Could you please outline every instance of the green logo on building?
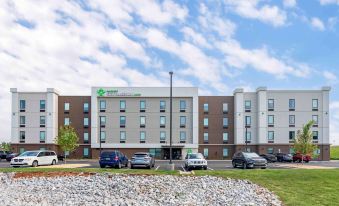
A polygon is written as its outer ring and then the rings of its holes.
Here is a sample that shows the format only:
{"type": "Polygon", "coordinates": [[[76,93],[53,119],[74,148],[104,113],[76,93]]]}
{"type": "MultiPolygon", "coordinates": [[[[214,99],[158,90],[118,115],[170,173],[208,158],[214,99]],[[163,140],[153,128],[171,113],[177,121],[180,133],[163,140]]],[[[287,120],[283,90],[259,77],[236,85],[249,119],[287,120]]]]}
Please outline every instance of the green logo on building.
{"type": "Polygon", "coordinates": [[[101,88],[97,90],[98,97],[99,95],[101,97],[105,95],[106,91],[103,89],[101,88]]]}

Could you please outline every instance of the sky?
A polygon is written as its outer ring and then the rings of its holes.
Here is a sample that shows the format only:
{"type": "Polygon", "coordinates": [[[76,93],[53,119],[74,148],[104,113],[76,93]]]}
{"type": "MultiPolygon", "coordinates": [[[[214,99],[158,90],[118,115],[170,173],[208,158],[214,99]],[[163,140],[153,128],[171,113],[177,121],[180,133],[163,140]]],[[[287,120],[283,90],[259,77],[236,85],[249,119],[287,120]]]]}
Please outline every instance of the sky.
{"type": "Polygon", "coordinates": [[[186,0],[178,1],[166,0],[162,1],[150,0],[70,0],[66,1],[42,0],[0,0],[0,141],[10,141],[11,95],[10,88],[16,88],[20,91],[44,91],[48,88],[56,88],[63,95],[90,95],[90,86],[169,86],[169,70],[174,72],[174,86],[199,86],[199,95],[232,95],[235,88],[241,87],[248,91],[253,91],[260,86],[265,86],[269,89],[319,89],[323,86],[331,86],[330,103],[330,142],[339,145],[339,92],[338,88],[339,74],[339,0],[220,0],[192,1],[186,0]]]}

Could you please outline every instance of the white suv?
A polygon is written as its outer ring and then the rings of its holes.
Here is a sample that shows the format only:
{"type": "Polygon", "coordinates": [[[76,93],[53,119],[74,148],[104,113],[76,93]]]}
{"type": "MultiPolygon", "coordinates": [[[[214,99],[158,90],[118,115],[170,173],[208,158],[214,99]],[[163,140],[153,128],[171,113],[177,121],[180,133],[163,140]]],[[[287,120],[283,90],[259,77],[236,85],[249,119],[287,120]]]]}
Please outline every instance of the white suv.
{"type": "Polygon", "coordinates": [[[208,166],[207,167],[207,162],[204,157],[201,153],[192,153],[187,155],[185,159],[185,166],[186,170],[190,171],[192,169],[202,168],[202,169],[206,170],[208,166]]]}
{"type": "Polygon", "coordinates": [[[25,166],[31,166],[36,167],[39,165],[53,165],[57,164],[58,160],[56,153],[53,151],[44,150],[46,151],[37,150],[39,151],[27,151],[16,157],[11,160],[10,165],[14,167],[25,166]]]}

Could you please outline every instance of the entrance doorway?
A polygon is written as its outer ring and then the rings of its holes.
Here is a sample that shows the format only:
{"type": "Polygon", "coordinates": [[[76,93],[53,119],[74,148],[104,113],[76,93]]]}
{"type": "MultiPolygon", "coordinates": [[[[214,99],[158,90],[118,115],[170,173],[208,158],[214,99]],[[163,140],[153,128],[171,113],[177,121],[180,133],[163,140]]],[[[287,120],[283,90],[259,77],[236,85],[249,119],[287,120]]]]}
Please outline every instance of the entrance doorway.
{"type": "MultiPolygon", "coordinates": [[[[181,160],[182,158],[182,149],[180,148],[172,148],[172,159],[175,160],[181,160]]],[[[162,154],[162,159],[166,159],[164,160],[170,159],[170,149],[168,148],[163,148],[162,151],[163,149],[162,154]]]]}

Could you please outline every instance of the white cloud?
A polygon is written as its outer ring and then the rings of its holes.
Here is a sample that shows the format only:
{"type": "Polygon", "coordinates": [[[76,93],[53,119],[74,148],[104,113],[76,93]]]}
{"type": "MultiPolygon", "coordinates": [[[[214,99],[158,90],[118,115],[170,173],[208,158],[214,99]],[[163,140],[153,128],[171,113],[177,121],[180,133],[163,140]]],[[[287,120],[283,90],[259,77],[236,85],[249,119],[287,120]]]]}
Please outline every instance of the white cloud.
{"type": "Polygon", "coordinates": [[[268,73],[274,75],[278,78],[284,78],[288,75],[292,75],[300,77],[305,77],[309,75],[310,69],[306,65],[300,64],[296,64],[293,66],[282,60],[276,58],[271,55],[265,47],[260,49],[254,49],[250,50],[242,48],[240,44],[237,41],[233,40],[232,41],[216,42],[215,45],[218,48],[224,53],[227,64],[233,67],[243,69],[247,67],[252,67],[258,71],[268,73]]]}
{"type": "Polygon", "coordinates": [[[245,18],[254,19],[270,24],[276,27],[285,25],[287,20],[287,17],[285,11],[281,10],[279,7],[275,6],[271,6],[266,4],[261,6],[258,5],[261,0],[250,0],[252,1],[244,0],[226,0],[224,1],[229,9],[230,12],[234,12],[241,16],[245,18]]]}
{"type": "Polygon", "coordinates": [[[339,0],[319,0],[321,5],[335,4],[339,5],[339,0]]]}
{"type": "Polygon", "coordinates": [[[211,46],[207,41],[202,34],[198,33],[191,28],[189,27],[185,27],[180,30],[184,33],[184,35],[186,40],[189,41],[190,41],[196,45],[200,46],[201,47],[207,48],[211,48],[211,46]]]}
{"type": "Polygon", "coordinates": [[[283,3],[284,7],[291,8],[295,7],[297,3],[296,0],[283,0],[283,3]]]}
{"type": "Polygon", "coordinates": [[[339,145],[339,101],[334,101],[330,103],[330,143],[332,144],[339,145]]]}
{"type": "Polygon", "coordinates": [[[323,76],[329,81],[336,81],[337,80],[337,76],[333,73],[329,71],[323,71],[323,76]]]}
{"type": "Polygon", "coordinates": [[[323,22],[318,18],[317,17],[313,17],[310,21],[312,27],[320,31],[324,31],[325,30],[325,26],[323,22]]]}

